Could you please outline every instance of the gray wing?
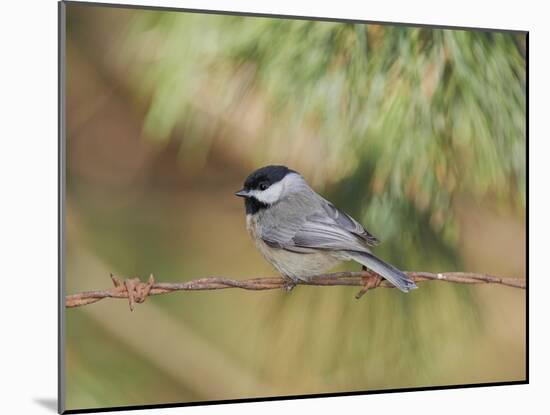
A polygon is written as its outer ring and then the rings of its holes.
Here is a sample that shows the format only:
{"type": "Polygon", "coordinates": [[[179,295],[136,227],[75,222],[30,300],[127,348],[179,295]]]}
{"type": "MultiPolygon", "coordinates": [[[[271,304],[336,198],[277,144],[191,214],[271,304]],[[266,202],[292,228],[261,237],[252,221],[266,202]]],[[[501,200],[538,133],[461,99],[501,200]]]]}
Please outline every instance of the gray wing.
{"type": "Polygon", "coordinates": [[[262,218],[262,227],[259,235],[265,243],[273,247],[281,248],[295,252],[310,252],[314,249],[347,250],[368,251],[368,244],[374,244],[379,241],[364,229],[361,225],[348,215],[337,209],[330,202],[313,192],[292,199],[283,201],[264,212],[262,218]],[[284,216],[284,221],[279,220],[284,216]]]}
{"type": "Polygon", "coordinates": [[[364,240],[357,235],[349,231],[343,227],[333,219],[326,216],[317,214],[308,217],[296,233],[292,239],[293,245],[297,247],[318,249],[337,250],[368,251],[364,240]]]}
{"type": "Polygon", "coordinates": [[[328,216],[333,219],[336,223],[349,232],[359,237],[364,240],[367,244],[372,246],[377,245],[380,241],[376,237],[366,230],[363,226],[350,216],[344,212],[338,209],[331,203],[323,198],[323,207],[328,216]]]}
{"type": "Polygon", "coordinates": [[[279,226],[275,228],[269,229],[262,233],[262,239],[269,245],[273,247],[282,248],[292,252],[307,253],[317,249],[336,250],[369,251],[363,239],[345,229],[332,219],[324,214],[316,213],[305,217],[301,220],[299,225],[296,223],[290,225],[286,222],[284,226],[279,226]]]}

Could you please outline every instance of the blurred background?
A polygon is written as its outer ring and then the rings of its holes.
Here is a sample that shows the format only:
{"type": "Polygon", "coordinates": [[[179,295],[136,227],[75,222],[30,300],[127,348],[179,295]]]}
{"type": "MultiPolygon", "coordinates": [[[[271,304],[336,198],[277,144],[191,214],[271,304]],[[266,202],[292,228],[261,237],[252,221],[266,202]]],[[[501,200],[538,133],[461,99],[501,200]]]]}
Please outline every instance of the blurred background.
{"type": "MultiPolygon", "coordinates": [[[[525,278],[526,264],[525,215],[526,171],[526,39],[524,34],[403,27],[121,9],[71,4],[67,5],[67,109],[66,284],[68,293],[109,288],[109,272],[126,277],[155,275],[157,281],[174,282],[216,275],[240,279],[277,275],[256,250],[245,229],[243,201],[233,196],[249,172],[265,164],[285,164],[301,172],[318,191],[361,222],[382,241],[375,253],[403,269],[421,271],[470,271],[525,278]]],[[[131,314],[125,301],[109,300],[66,311],[66,361],[67,409],[196,401],[521,380],[526,377],[526,291],[498,286],[467,286],[428,282],[409,295],[380,288],[355,301],[356,288],[297,287],[294,291],[247,292],[236,290],[182,293],[151,297],[131,314]]],[[[358,264],[347,264],[340,269],[359,270],[358,264]]]]}

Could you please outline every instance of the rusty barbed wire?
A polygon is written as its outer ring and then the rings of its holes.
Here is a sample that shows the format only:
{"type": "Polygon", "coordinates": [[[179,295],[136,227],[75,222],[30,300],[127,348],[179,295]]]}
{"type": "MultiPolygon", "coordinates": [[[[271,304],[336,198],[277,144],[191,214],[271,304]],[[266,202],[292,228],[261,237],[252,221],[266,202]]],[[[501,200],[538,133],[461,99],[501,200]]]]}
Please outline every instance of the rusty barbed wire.
{"type": "MultiPolygon", "coordinates": [[[[129,300],[130,311],[134,309],[136,303],[142,303],[149,296],[164,294],[179,291],[190,291],[213,290],[236,288],[253,291],[278,289],[288,287],[288,283],[283,277],[258,278],[238,280],[222,277],[208,277],[180,283],[156,283],[152,273],[146,283],[137,278],[121,279],[111,273],[111,277],[114,287],[108,290],[89,291],[65,296],[65,308],[71,308],[91,304],[106,298],[125,298],[129,300]]],[[[307,281],[300,281],[295,285],[322,286],[359,286],[363,288],[354,296],[359,299],[369,290],[380,287],[391,288],[395,287],[372,271],[360,271],[358,272],[340,272],[315,276],[307,281]]],[[[431,281],[442,281],[465,284],[497,284],[522,289],[527,288],[525,279],[499,277],[490,275],[462,272],[433,273],[425,272],[405,272],[414,282],[431,281]]]]}

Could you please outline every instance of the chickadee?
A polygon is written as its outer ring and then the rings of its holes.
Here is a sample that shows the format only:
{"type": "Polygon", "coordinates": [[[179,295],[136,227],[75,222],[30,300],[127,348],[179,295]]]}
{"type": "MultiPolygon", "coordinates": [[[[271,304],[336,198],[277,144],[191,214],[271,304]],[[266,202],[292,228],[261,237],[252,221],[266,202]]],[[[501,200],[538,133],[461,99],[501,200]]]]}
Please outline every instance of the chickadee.
{"type": "Polygon", "coordinates": [[[407,292],[417,287],[413,281],[403,272],[373,255],[368,245],[376,245],[379,241],[360,224],[350,216],[340,210],[313,190],[299,173],[284,166],[271,165],[256,170],[247,177],[243,188],[234,194],[245,199],[246,221],[247,228],[261,254],[293,285],[300,281],[306,281],[311,277],[325,272],[339,262],[353,260],[374,271],[402,291],[407,292]]]}

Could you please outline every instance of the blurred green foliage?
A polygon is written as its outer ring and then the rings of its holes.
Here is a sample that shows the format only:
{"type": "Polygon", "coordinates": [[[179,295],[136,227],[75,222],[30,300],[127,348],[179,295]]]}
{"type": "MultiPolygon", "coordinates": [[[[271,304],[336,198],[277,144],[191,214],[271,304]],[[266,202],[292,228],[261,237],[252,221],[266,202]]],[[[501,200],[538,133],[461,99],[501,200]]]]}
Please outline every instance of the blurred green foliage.
{"type": "MultiPolygon", "coordinates": [[[[143,61],[133,73],[136,87],[152,99],[145,122],[145,130],[153,137],[166,140],[176,126],[187,126],[183,146],[200,146],[203,153],[207,153],[209,144],[193,138],[208,136],[201,128],[211,128],[252,90],[260,91],[266,102],[270,120],[261,133],[274,140],[287,135],[298,141],[302,139],[299,129],[308,129],[322,145],[321,170],[329,172],[321,182],[357,177],[354,188],[367,223],[384,223],[384,232],[390,238],[404,231],[412,208],[426,217],[425,223],[448,242],[456,242],[456,224],[450,208],[453,195],[466,191],[478,198],[490,194],[507,201],[511,198],[522,208],[525,204],[526,167],[525,162],[525,36],[506,33],[405,27],[177,13],[144,13],[135,18],[128,39],[128,55],[150,42],[158,45],[151,61],[143,61]],[[209,90],[209,114],[205,116],[196,104],[198,94],[209,90]]],[[[262,146],[249,148],[257,164],[269,163],[272,154],[262,146]]]]}

